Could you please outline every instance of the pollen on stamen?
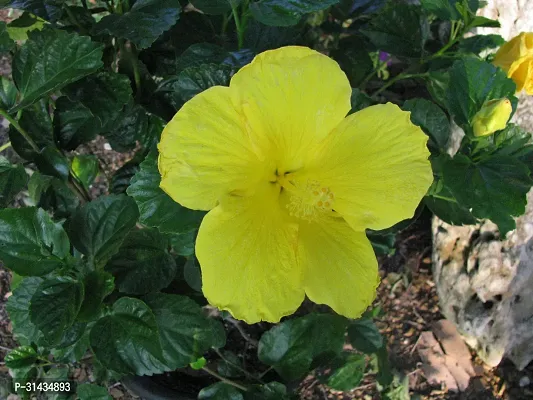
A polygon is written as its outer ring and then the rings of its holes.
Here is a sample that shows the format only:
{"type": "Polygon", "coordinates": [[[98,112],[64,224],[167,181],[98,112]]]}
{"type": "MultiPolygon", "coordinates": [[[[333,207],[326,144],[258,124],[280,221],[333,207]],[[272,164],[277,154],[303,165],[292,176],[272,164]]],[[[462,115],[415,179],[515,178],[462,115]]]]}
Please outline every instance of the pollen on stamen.
{"type": "Polygon", "coordinates": [[[315,220],[320,214],[331,211],[333,207],[334,195],[328,187],[322,187],[317,181],[309,181],[304,185],[293,182],[295,190],[291,194],[290,201],[287,205],[290,215],[306,220],[311,221],[315,220]]]}

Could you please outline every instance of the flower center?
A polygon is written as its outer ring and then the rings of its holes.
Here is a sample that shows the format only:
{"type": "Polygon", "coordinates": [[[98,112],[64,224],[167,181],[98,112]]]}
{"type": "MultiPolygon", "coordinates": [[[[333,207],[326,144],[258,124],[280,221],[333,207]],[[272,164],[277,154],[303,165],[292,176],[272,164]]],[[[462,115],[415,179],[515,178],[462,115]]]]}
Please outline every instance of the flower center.
{"type": "Polygon", "coordinates": [[[322,214],[332,212],[335,198],[333,192],[327,187],[322,186],[318,181],[309,181],[304,184],[292,182],[284,181],[281,186],[289,192],[289,201],[286,206],[290,215],[299,218],[309,221],[314,221],[322,214]]]}

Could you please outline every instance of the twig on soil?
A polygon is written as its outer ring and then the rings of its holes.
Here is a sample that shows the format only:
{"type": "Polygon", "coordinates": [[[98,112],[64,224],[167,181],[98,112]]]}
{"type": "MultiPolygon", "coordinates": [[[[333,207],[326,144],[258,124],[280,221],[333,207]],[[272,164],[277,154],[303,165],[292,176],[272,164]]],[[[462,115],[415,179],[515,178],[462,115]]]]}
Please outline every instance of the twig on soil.
{"type": "Polygon", "coordinates": [[[404,322],[418,329],[423,329],[424,327],[425,326],[421,324],[413,321],[407,320],[404,321],[404,322]]]}
{"type": "Polygon", "coordinates": [[[412,308],[411,306],[413,312],[416,316],[416,317],[425,322],[425,320],[417,311],[413,305],[412,308]]]}
{"type": "Polygon", "coordinates": [[[5,347],[0,345],[0,350],[8,351],[9,352],[13,350],[13,349],[5,347]]]}

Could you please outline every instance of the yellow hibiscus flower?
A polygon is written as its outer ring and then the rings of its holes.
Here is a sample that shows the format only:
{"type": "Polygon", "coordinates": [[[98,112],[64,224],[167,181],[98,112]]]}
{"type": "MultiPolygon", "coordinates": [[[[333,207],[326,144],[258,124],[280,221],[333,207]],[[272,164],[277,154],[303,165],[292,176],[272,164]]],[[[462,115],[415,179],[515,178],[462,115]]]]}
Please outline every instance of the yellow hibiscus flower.
{"type": "Polygon", "coordinates": [[[493,63],[506,71],[508,77],[512,79],[516,83],[518,92],[525,90],[528,95],[533,95],[533,32],[523,32],[500,47],[494,58],[493,63]]]}
{"type": "Polygon", "coordinates": [[[338,313],[351,318],[359,317],[374,299],[379,279],[377,262],[372,247],[365,234],[365,228],[382,229],[411,216],[433,179],[426,146],[427,137],[420,128],[412,124],[408,113],[391,104],[372,106],[349,116],[351,88],[347,78],[336,62],[318,52],[302,47],[286,47],[262,53],[233,76],[229,87],[213,87],[197,95],[183,106],[163,131],[159,149],[159,167],[162,177],[161,186],[174,200],[191,209],[210,210],[201,223],[196,244],[196,253],[202,269],[203,292],[210,303],[249,323],[261,321],[276,322],[295,311],[306,295],[314,302],[329,305],[338,313]]]}

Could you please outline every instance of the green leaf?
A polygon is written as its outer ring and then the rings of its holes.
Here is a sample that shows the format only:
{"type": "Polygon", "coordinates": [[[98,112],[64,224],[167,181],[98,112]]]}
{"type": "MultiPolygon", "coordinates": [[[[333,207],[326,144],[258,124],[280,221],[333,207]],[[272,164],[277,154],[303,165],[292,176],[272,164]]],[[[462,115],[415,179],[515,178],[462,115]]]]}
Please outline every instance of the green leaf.
{"type": "Polygon", "coordinates": [[[533,183],[529,176],[530,172],[526,165],[513,157],[507,156],[493,156],[474,163],[467,157],[463,155],[458,155],[451,159],[447,159],[443,168],[443,178],[446,185],[460,204],[469,208],[474,216],[481,219],[488,218],[498,225],[502,238],[509,231],[515,228],[515,222],[513,218],[521,215],[525,212],[526,195],[533,183]]]}
{"type": "Polygon", "coordinates": [[[459,204],[447,188],[443,188],[443,190],[437,194],[443,197],[436,197],[431,195],[424,197],[424,204],[430,209],[432,213],[445,222],[452,225],[462,225],[475,224],[477,220],[468,209],[459,204]]]}
{"type": "Polygon", "coordinates": [[[471,29],[477,27],[485,27],[498,28],[501,26],[499,22],[497,20],[493,20],[482,16],[475,16],[471,22],[470,21],[469,28],[471,29]]]}
{"type": "Polygon", "coordinates": [[[493,136],[493,143],[496,148],[493,152],[498,155],[506,155],[520,158],[532,152],[531,139],[532,137],[530,133],[525,131],[519,126],[509,123],[506,128],[497,132],[493,136]]]}
{"type": "Polygon", "coordinates": [[[477,35],[470,37],[462,39],[459,43],[459,51],[467,53],[472,53],[477,55],[483,51],[483,50],[496,48],[499,47],[505,43],[505,41],[500,35],[492,34],[487,35],[477,35]]]}
{"type": "Polygon", "coordinates": [[[84,383],[77,386],[77,394],[80,400],[114,400],[109,394],[106,388],[104,387],[93,384],[84,383]]]}
{"type": "Polygon", "coordinates": [[[322,314],[310,314],[306,316],[286,321],[274,327],[262,335],[258,348],[258,356],[261,361],[272,366],[280,375],[289,380],[301,378],[309,369],[314,359],[326,355],[335,355],[341,352],[344,341],[344,333],[346,326],[346,320],[338,315],[322,314]]]}
{"type": "Polygon", "coordinates": [[[41,30],[45,26],[46,22],[45,20],[33,14],[28,12],[24,12],[21,16],[11,22],[7,26],[7,30],[12,40],[26,41],[28,37],[28,32],[35,30],[41,30]]]}
{"type": "Polygon", "coordinates": [[[202,276],[200,266],[198,261],[195,256],[190,256],[184,266],[184,278],[187,283],[190,287],[196,291],[201,292],[202,290],[202,276]]]}
{"type": "Polygon", "coordinates": [[[157,291],[168,286],[175,277],[177,270],[175,261],[168,251],[169,244],[167,239],[163,236],[155,229],[144,229],[130,232],[124,241],[119,251],[106,265],[106,269],[115,276],[117,288],[120,292],[134,294],[144,294],[157,291]]]}
{"type": "MultiPolygon", "coordinates": [[[[81,337],[76,341],[67,346],[63,346],[59,348],[52,349],[51,352],[54,357],[54,359],[60,362],[70,363],[79,362],[87,352],[90,346],[89,343],[89,336],[90,328],[86,328],[81,337]]],[[[73,326],[79,325],[78,323],[73,326]]]]}
{"type": "Polygon", "coordinates": [[[378,351],[376,355],[377,357],[378,372],[376,377],[378,382],[382,387],[386,387],[392,383],[394,377],[392,372],[387,349],[387,346],[382,346],[378,351]]]}
{"type": "Polygon", "coordinates": [[[173,200],[159,187],[161,179],[157,165],[157,153],[152,151],[141,164],[141,169],[131,181],[130,187],[127,189],[127,193],[134,198],[140,211],[140,222],[148,226],[158,228],[161,233],[181,233],[188,232],[199,226],[204,214],[203,212],[190,210],[183,207],[173,200]]]}
{"type": "Polygon", "coordinates": [[[11,322],[13,326],[13,333],[18,342],[24,345],[28,345],[32,343],[38,343],[42,338],[42,334],[30,320],[29,311],[31,299],[43,281],[43,278],[30,277],[22,280],[18,287],[14,290],[12,295],[8,299],[6,307],[11,322]]]}
{"type": "Polygon", "coordinates": [[[332,5],[336,4],[341,0],[260,0],[250,4],[249,8],[253,17],[265,25],[276,26],[287,26],[296,25],[303,15],[314,12],[323,10],[332,5]]]}
{"type": "Polygon", "coordinates": [[[0,4],[1,8],[12,8],[27,11],[49,21],[53,22],[57,20],[61,17],[63,11],[62,8],[62,0],[3,0],[0,4]]]}
{"type": "Polygon", "coordinates": [[[38,276],[47,274],[55,269],[64,265],[64,260],[69,253],[70,245],[67,236],[60,223],[54,223],[46,212],[41,209],[30,208],[7,209],[0,210],[0,258],[6,267],[21,275],[31,275],[38,276]]]}
{"type": "Polygon", "coordinates": [[[217,369],[218,373],[224,377],[233,378],[243,376],[243,367],[241,359],[234,353],[226,350],[222,350],[221,353],[224,358],[218,362],[217,369]]]}
{"type": "Polygon", "coordinates": [[[447,93],[447,105],[457,124],[464,128],[469,128],[469,124],[473,117],[481,108],[485,102],[493,99],[508,98],[512,97],[516,90],[516,86],[512,80],[507,77],[504,71],[484,61],[474,58],[463,58],[455,62],[450,70],[450,76],[449,85],[447,93]]]}
{"type": "Polygon", "coordinates": [[[33,365],[37,359],[38,354],[34,348],[30,346],[21,346],[12,350],[6,355],[4,360],[7,367],[11,369],[14,369],[26,367],[33,365]]]}
{"type": "Polygon", "coordinates": [[[455,21],[460,19],[460,15],[455,6],[455,3],[461,0],[421,0],[421,4],[423,8],[430,12],[434,14],[439,18],[443,20],[453,20],[455,21]]]}
{"type": "Polygon", "coordinates": [[[351,86],[355,87],[360,85],[368,75],[373,71],[374,67],[372,60],[370,57],[369,52],[366,48],[366,44],[362,37],[352,36],[339,42],[339,48],[331,52],[331,56],[335,59],[346,74],[350,82],[351,86]]]}
{"type": "Polygon", "coordinates": [[[68,181],[70,170],[70,166],[68,160],[65,155],[61,152],[53,145],[49,145],[43,149],[37,154],[34,156],[34,160],[40,171],[45,174],[58,178],[64,181],[68,181]]]}
{"type": "Polygon", "coordinates": [[[58,90],[70,83],[76,81],[100,68],[103,64],[101,60],[103,45],[92,42],[89,37],[54,29],[44,29],[40,31],[29,32],[29,38],[14,57],[12,66],[13,70],[12,74],[14,81],[21,93],[21,101],[9,112],[13,112],[32,104],[41,97],[58,90]]]}
{"type": "Polygon", "coordinates": [[[442,109],[432,102],[424,99],[417,98],[406,101],[402,108],[406,111],[410,111],[411,113],[410,118],[412,123],[421,127],[424,132],[430,137],[430,144],[440,151],[445,151],[451,134],[451,129],[449,119],[442,109]]]}
{"type": "Polygon", "coordinates": [[[184,69],[179,75],[167,79],[160,84],[160,91],[169,92],[178,96],[182,102],[186,102],[196,95],[213,86],[228,86],[231,78],[235,72],[233,68],[227,65],[203,64],[196,67],[191,67],[184,69]]]}
{"type": "Polygon", "coordinates": [[[252,50],[257,53],[297,43],[301,40],[302,32],[297,26],[281,27],[268,26],[250,17],[244,37],[244,47],[252,50]]]}
{"type": "Polygon", "coordinates": [[[351,109],[349,113],[350,114],[354,113],[370,106],[374,104],[374,101],[367,95],[358,88],[353,88],[351,96],[351,109]]]}
{"type": "Polygon", "coordinates": [[[77,317],[78,321],[91,321],[100,314],[102,308],[102,304],[105,297],[112,293],[114,286],[114,279],[112,275],[103,271],[93,271],[84,277],[83,284],[85,288],[85,295],[77,317]]]}
{"type": "Polygon", "coordinates": [[[376,255],[393,255],[395,251],[396,234],[394,232],[384,233],[368,230],[366,232],[367,237],[370,241],[376,255]]]}
{"type": "Polygon", "coordinates": [[[28,184],[28,190],[34,205],[42,208],[52,213],[57,218],[65,218],[70,216],[76,209],[79,206],[80,200],[65,183],[60,179],[34,172],[32,175],[28,184]]]}
{"type": "Polygon", "coordinates": [[[353,347],[362,352],[368,354],[374,353],[383,346],[383,339],[377,327],[371,319],[363,318],[351,322],[348,327],[348,338],[353,347]]]}
{"type": "Polygon", "coordinates": [[[429,73],[429,79],[425,82],[427,82],[427,88],[432,97],[433,101],[434,101],[442,107],[448,109],[447,102],[447,93],[448,87],[450,83],[450,77],[449,72],[437,71],[433,71],[429,73]]]}
{"type": "Polygon", "coordinates": [[[224,330],[220,322],[206,317],[199,306],[188,297],[170,294],[158,293],[152,293],[142,298],[151,309],[156,319],[164,359],[168,369],[172,370],[184,367],[200,358],[212,347],[219,347],[220,341],[218,337],[218,330],[224,330]]]}
{"type": "Polygon", "coordinates": [[[143,301],[133,298],[123,297],[114,303],[109,315],[98,320],[91,330],[90,335],[90,341],[91,347],[97,359],[104,367],[113,371],[126,374],[149,375],[168,370],[162,360],[164,360],[155,317],[149,307],[143,301]]]}
{"type": "Polygon", "coordinates": [[[29,179],[22,164],[12,164],[4,157],[0,155],[0,208],[5,208],[11,203],[14,198],[26,185],[29,179]]]}
{"type": "Polygon", "coordinates": [[[191,3],[194,7],[202,11],[203,13],[211,15],[222,15],[232,10],[232,6],[237,7],[242,0],[192,0],[191,3]]]}
{"type": "Polygon", "coordinates": [[[110,129],[124,106],[131,100],[132,91],[129,78],[125,75],[119,74],[112,72],[99,72],[69,85],[61,91],[72,101],[79,103],[86,107],[99,122],[101,131],[106,131],[110,129]]]}
{"type": "Polygon", "coordinates": [[[142,49],[150,47],[155,40],[174,25],[178,19],[181,8],[179,2],[174,0],[137,0],[130,10],[122,15],[114,14],[109,15],[103,18],[94,26],[93,35],[107,34],[128,40],[135,44],[138,48],[142,49]]]}
{"type": "Polygon", "coordinates": [[[165,124],[163,120],[156,116],[147,113],[145,109],[140,105],[131,103],[124,112],[119,114],[118,118],[114,122],[114,128],[107,132],[103,133],[113,149],[122,152],[133,150],[137,146],[137,142],[140,142],[144,148],[150,148],[152,144],[158,140],[165,124]]]}
{"type": "Polygon", "coordinates": [[[239,390],[232,386],[223,382],[219,382],[212,385],[202,389],[198,395],[198,400],[244,400],[243,394],[239,390]]]}
{"type": "Polygon", "coordinates": [[[5,22],[1,21],[0,22],[0,53],[7,53],[15,49],[16,48],[15,43],[11,38],[7,30],[7,26],[5,22]]]}
{"type": "Polygon", "coordinates": [[[99,162],[98,158],[94,155],[75,155],[71,163],[71,167],[74,174],[80,181],[86,189],[87,191],[91,185],[94,181],[98,174],[99,170],[99,162]]]}
{"type": "Polygon", "coordinates": [[[266,384],[252,387],[251,390],[244,393],[244,400],[288,400],[287,389],[284,385],[278,382],[273,381],[266,384]]]}
{"type": "Polygon", "coordinates": [[[68,225],[69,236],[76,249],[86,256],[98,266],[106,263],[112,256],[118,252],[123,241],[129,232],[135,225],[139,216],[137,208],[133,199],[124,195],[110,195],[101,197],[83,206],[72,215],[68,225]]]}
{"type": "Polygon", "coordinates": [[[327,385],[333,389],[341,391],[348,391],[357,387],[360,383],[364,375],[366,366],[365,356],[357,354],[345,354],[332,368],[332,370],[326,381],[327,385]]]}
{"type": "Polygon", "coordinates": [[[10,109],[15,103],[17,98],[18,92],[17,88],[11,80],[3,76],[0,76],[0,108],[4,110],[10,109]]]}
{"type": "Polygon", "coordinates": [[[131,160],[125,164],[115,172],[111,179],[110,188],[110,192],[114,194],[118,194],[125,193],[130,184],[131,179],[135,176],[135,174],[139,171],[140,167],[137,161],[131,160]]]}
{"type": "Polygon", "coordinates": [[[197,67],[203,64],[209,63],[214,64],[223,64],[231,55],[222,47],[209,43],[198,43],[192,45],[185,50],[176,61],[176,75],[185,69],[191,67],[197,67]]]}
{"type": "Polygon", "coordinates": [[[88,142],[94,139],[101,131],[100,122],[87,107],[80,103],[71,101],[64,95],[57,99],[53,123],[55,135],[61,148],[68,150],[74,150],[80,145],[88,142]]]}
{"type": "Polygon", "coordinates": [[[190,363],[189,365],[192,369],[196,370],[200,370],[206,365],[207,361],[204,357],[200,357],[195,361],[190,363]]]}
{"type": "Polygon", "coordinates": [[[51,344],[57,344],[61,339],[65,330],[71,327],[75,320],[81,306],[84,294],[84,288],[82,283],[66,276],[47,279],[42,282],[33,296],[31,300],[29,310],[31,322],[43,333],[47,342],[51,344]]]}
{"type": "MultiPolygon", "coordinates": [[[[19,120],[19,124],[27,133],[30,138],[36,143],[37,147],[41,150],[49,146],[54,146],[54,136],[51,118],[49,114],[49,107],[48,103],[44,99],[23,110],[19,120]]],[[[10,124],[9,131],[9,137],[14,150],[24,159],[33,161],[37,157],[38,153],[31,147],[23,136],[10,124]]]]}
{"type": "Polygon", "coordinates": [[[195,229],[188,232],[169,235],[171,246],[175,253],[182,256],[186,257],[193,256],[195,249],[195,239],[197,234],[197,230],[195,229]]]}
{"type": "Polygon", "coordinates": [[[410,5],[403,5],[399,8],[394,2],[389,2],[370,23],[369,26],[361,31],[378,49],[394,55],[406,57],[419,58],[423,52],[424,46],[429,34],[429,30],[427,19],[422,13],[419,7],[410,5]]]}

